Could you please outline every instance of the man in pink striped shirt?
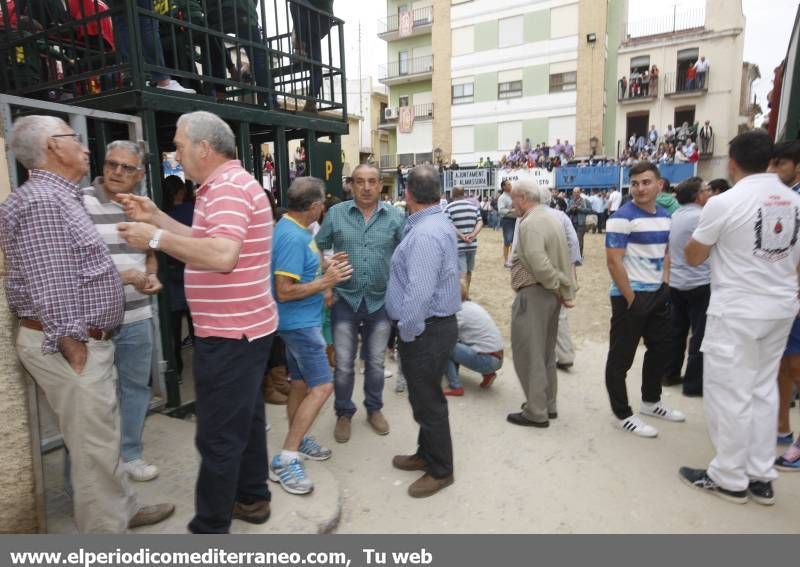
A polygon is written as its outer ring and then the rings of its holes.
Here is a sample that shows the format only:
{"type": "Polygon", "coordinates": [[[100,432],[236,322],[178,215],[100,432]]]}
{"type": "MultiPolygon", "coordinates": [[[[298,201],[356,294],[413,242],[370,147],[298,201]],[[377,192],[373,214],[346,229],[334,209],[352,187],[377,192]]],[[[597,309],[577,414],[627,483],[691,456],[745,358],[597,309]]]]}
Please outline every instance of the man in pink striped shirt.
{"type": "Polygon", "coordinates": [[[270,515],[264,403],[259,392],[278,319],[271,284],[271,244],[273,224],[270,204],[261,186],[236,160],[235,137],[229,126],[214,114],[198,111],[180,116],[175,136],[176,156],[187,176],[199,185],[192,228],[184,226],[157,209],[153,203],[144,197],[127,196],[124,201],[125,211],[136,222],[119,224],[120,235],[136,249],[159,249],[185,263],[185,290],[195,326],[194,364],[197,426],[196,445],[202,459],[196,489],[196,513],[188,528],[194,533],[228,533],[232,517],[253,523],[264,523],[270,515]]]}

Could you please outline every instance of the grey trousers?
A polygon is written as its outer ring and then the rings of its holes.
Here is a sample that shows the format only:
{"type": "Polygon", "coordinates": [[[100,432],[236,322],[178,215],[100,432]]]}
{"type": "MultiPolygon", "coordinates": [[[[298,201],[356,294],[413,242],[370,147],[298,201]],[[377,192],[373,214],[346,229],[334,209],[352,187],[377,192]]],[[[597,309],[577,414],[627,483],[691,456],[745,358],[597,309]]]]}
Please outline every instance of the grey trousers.
{"type": "Polygon", "coordinates": [[[575,357],[574,348],[571,338],[571,333],[567,314],[567,310],[562,308],[559,312],[558,321],[558,327],[556,349],[556,358],[558,364],[573,365],[575,357]]]}
{"type": "Polygon", "coordinates": [[[557,294],[538,285],[533,285],[519,290],[512,306],[511,337],[515,370],[526,398],[526,403],[523,412],[528,419],[539,422],[548,420],[548,413],[556,412],[557,377],[555,348],[557,339],[559,315],[561,305],[557,294]]]}

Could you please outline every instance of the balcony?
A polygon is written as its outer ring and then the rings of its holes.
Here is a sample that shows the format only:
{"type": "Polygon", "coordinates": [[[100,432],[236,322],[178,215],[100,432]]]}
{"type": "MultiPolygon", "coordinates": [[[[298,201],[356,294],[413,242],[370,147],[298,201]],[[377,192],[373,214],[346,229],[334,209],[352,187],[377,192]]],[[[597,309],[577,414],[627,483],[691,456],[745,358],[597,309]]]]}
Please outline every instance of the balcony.
{"type": "Polygon", "coordinates": [[[683,98],[698,96],[704,96],[707,92],[710,79],[710,70],[703,75],[698,73],[695,77],[690,79],[688,70],[682,70],[677,72],[671,72],[666,74],[664,80],[664,96],[668,97],[683,98]]]}
{"type": "Polygon", "coordinates": [[[76,2],[67,22],[53,19],[47,9],[38,10],[34,21],[17,3],[0,2],[0,59],[5,63],[0,70],[0,92],[20,96],[117,110],[133,106],[190,110],[193,103],[235,103],[246,112],[275,111],[335,111],[335,120],[346,122],[344,71],[344,21],[293,0],[256,0],[252,2],[219,3],[219,8],[205,10],[186,9],[187,0],[169,2],[174,11],[164,15],[133,2],[76,2]],[[173,79],[192,92],[160,89],[151,76],[157,75],[173,79]]]}
{"type": "Polygon", "coordinates": [[[411,167],[416,165],[420,165],[433,162],[433,152],[422,152],[420,153],[412,153],[381,155],[380,160],[380,166],[382,170],[387,170],[396,169],[399,165],[405,167],[411,167]]]}
{"type": "Polygon", "coordinates": [[[433,18],[433,10],[432,5],[420,8],[414,9],[409,16],[395,14],[383,19],[378,20],[378,36],[386,41],[390,41],[404,37],[409,37],[431,33],[433,18]],[[401,21],[405,25],[401,35],[400,27],[401,21]]]}
{"type": "Polygon", "coordinates": [[[392,62],[386,66],[382,66],[379,70],[379,81],[388,86],[418,81],[432,78],[433,70],[433,55],[426,56],[392,62]]]}
{"type": "Polygon", "coordinates": [[[656,100],[662,85],[661,77],[656,78],[655,80],[651,78],[648,83],[642,83],[641,80],[635,78],[631,81],[630,77],[626,77],[627,81],[624,87],[619,81],[617,87],[617,99],[619,103],[624,104],[648,102],[656,100]]]}
{"type": "MultiPolygon", "coordinates": [[[[394,130],[397,126],[399,120],[400,108],[397,107],[393,108],[387,108],[384,114],[381,118],[379,129],[390,130],[394,130]]],[[[413,105],[414,121],[425,121],[432,120],[434,116],[434,107],[433,103],[413,105]]]]}

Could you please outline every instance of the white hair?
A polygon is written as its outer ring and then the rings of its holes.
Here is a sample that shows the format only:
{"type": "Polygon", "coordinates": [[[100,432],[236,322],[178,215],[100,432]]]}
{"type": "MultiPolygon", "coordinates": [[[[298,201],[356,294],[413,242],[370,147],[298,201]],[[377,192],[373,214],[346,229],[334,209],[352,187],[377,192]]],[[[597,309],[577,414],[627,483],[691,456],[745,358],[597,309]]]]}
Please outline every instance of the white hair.
{"type": "Polygon", "coordinates": [[[552,198],[552,194],[550,189],[544,186],[540,186],[540,204],[549,206],[551,202],[552,198]]]}
{"type": "Polygon", "coordinates": [[[228,124],[215,114],[205,111],[196,111],[181,115],[176,123],[178,128],[183,127],[187,138],[194,144],[206,140],[214,151],[229,158],[236,158],[235,138],[232,130],[228,124]]]}
{"type": "Polygon", "coordinates": [[[117,140],[109,143],[106,147],[105,151],[106,155],[113,150],[118,149],[125,151],[135,156],[138,160],[140,165],[144,165],[147,158],[147,154],[144,148],[143,144],[139,144],[135,142],[127,140],[117,140]]]}
{"type": "Polygon", "coordinates": [[[515,191],[524,194],[527,201],[533,203],[540,203],[541,198],[538,183],[533,180],[524,178],[519,180],[513,184],[512,191],[515,191]]]}
{"type": "Polygon", "coordinates": [[[42,115],[31,115],[17,119],[14,123],[10,139],[10,148],[17,160],[28,170],[42,167],[47,160],[47,140],[67,124],[60,118],[42,115]]]}

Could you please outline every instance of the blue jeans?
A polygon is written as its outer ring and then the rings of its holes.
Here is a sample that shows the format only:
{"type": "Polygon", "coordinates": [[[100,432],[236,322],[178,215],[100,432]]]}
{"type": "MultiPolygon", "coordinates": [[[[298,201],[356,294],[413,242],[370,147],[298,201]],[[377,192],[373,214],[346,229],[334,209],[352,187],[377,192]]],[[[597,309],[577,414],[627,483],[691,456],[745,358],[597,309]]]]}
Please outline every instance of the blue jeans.
{"type": "MultiPolygon", "coordinates": [[[[149,64],[164,67],[165,63],[159,28],[159,21],[151,17],[140,16],[139,21],[143,53],[145,62],[149,64]]],[[[127,13],[113,18],[116,46],[122,63],[127,63],[129,59],[129,33],[127,13]]],[[[142,9],[153,10],[153,0],[137,0],[137,5],[142,9]]],[[[171,78],[159,72],[151,72],[151,78],[154,83],[171,78]]]]}
{"type": "Polygon", "coordinates": [[[121,433],[121,454],[123,461],[128,462],[142,458],[142,435],[150,398],[150,380],[153,345],[152,323],[150,318],[145,320],[122,325],[113,340],[115,348],[115,364],[118,375],[118,389],[120,405],[121,433]]]}
{"type": "Polygon", "coordinates": [[[499,369],[502,365],[502,360],[492,355],[479,353],[472,348],[464,344],[459,342],[455,346],[450,356],[447,367],[447,378],[450,389],[455,389],[463,387],[459,375],[459,365],[462,365],[469,369],[482,374],[489,374],[499,369]]]}
{"type": "Polygon", "coordinates": [[[335,409],[337,416],[352,416],[356,411],[356,407],[352,400],[355,376],[355,362],[357,341],[359,334],[359,328],[362,324],[362,351],[365,364],[364,384],[365,406],[369,415],[383,408],[382,394],[384,382],[384,355],[391,329],[391,323],[383,306],[373,313],[369,313],[364,300],[359,307],[358,311],[354,311],[346,300],[340,298],[332,307],[332,319],[334,346],[336,358],[335,379],[335,409]]]}

